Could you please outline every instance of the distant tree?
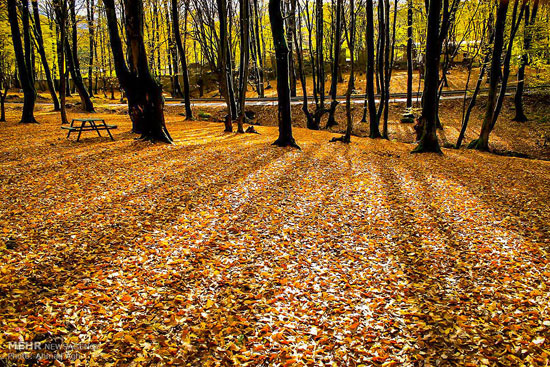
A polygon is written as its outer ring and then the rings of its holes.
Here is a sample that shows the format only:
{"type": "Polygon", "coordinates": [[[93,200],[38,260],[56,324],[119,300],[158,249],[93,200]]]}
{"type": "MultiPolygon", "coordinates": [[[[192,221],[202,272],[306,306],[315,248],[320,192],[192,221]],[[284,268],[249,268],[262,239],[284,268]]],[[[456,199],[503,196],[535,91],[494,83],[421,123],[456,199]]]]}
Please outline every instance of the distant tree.
{"type": "Polygon", "coordinates": [[[0,35],[0,122],[6,121],[5,108],[5,102],[11,83],[12,68],[10,60],[10,56],[8,52],[8,44],[7,39],[0,35]]]}
{"type": "Polygon", "coordinates": [[[103,0],[105,9],[116,73],[120,84],[124,90],[128,100],[129,115],[133,124],[133,132],[140,134],[142,139],[171,143],[172,139],[166,127],[164,118],[162,88],[159,82],[153,78],[150,72],[143,37],[143,5],[142,0],[124,0],[124,26],[128,49],[128,65],[125,60],[124,49],[118,30],[118,22],[114,0],[103,0]]]}
{"type": "Polygon", "coordinates": [[[269,0],[269,15],[273,40],[275,51],[277,67],[277,81],[278,103],[279,138],[272,144],[283,147],[290,146],[299,148],[293,137],[292,132],[291,99],[289,80],[289,51],[286,40],[284,28],[284,22],[281,7],[281,0],[269,0]]]}
{"type": "Polygon", "coordinates": [[[8,16],[12,34],[12,38],[18,73],[19,81],[23,90],[24,97],[24,101],[22,113],[22,117],[19,123],[37,123],[33,113],[37,95],[34,85],[34,70],[32,60],[32,49],[29,20],[29,7],[28,0],[21,0],[21,10],[22,26],[24,41],[24,47],[21,40],[21,33],[19,28],[19,24],[16,0],[7,0],[8,16]]]}

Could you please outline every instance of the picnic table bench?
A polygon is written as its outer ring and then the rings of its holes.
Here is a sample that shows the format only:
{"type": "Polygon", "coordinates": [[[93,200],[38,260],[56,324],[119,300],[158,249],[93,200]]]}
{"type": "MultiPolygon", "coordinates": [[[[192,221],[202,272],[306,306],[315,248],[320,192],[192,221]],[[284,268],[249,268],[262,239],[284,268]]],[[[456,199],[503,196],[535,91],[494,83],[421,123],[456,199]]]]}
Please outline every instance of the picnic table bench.
{"type": "Polygon", "coordinates": [[[63,126],[60,128],[68,130],[67,138],[69,138],[72,133],[78,131],[78,135],[76,141],[78,142],[83,131],[96,131],[101,138],[100,130],[106,130],[113,141],[115,141],[109,129],[115,129],[118,127],[115,125],[107,125],[104,119],[100,118],[78,118],[72,120],[70,126],[63,126]],[[75,122],[77,123],[75,126],[75,122]]]}

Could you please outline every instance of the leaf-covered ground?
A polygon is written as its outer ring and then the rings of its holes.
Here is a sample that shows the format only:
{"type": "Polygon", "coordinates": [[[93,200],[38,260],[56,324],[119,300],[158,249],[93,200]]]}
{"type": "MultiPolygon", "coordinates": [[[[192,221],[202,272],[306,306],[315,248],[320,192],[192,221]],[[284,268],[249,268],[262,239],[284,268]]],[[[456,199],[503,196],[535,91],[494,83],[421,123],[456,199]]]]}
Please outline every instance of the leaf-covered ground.
{"type": "Polygon", "coordinates": [[[170,365],[333,366],[547,366],[550,358],[549,258],[550,232],[550,163],[467,151],[445,150],[445,155],[410,155],[411,145],[355,138],[351,145],[329,144],[330,133],[297,129],[294,133],[303,151],[271,147],[277,128],[257,127],[262,135],[223,134],[221,124],[183,121],[180,116],[168,116],[170,131],[178,144],[172,146],[135,141],[125,116],[109,115],[108,121],[119,125],[114,142],[87,133],[80,143],[66,139],[57,122],[57,114],[40,113],[41,125],[0,124],[0,357],[12,358],[30,350],[13,350],[14,341],[61,343],[80,346],[57,365],[104,366],[170,365]]]}

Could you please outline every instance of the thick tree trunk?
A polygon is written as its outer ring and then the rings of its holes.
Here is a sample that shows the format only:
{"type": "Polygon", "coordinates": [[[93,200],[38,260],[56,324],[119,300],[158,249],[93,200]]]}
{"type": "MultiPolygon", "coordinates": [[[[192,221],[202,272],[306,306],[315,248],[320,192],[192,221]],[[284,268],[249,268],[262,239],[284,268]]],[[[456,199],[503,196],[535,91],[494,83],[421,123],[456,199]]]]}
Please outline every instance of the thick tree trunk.
{"type": "MultiPolygon", "coordinates": [[[[177,0],[171,0],[172,9],[173,27],[174,36],[177,48],[180,55],[184,87],[184,92],[183,90],[185,105],[185,111],[186,120],[193,120],[193,115],[191,106],[190,95],[190,88],[188,68],[187,62],[186,49],[184,48],[180,33],[179,22],[179,15],[177,3],[177,0]]],[[[187,0],[185,2],[185,13],[184,11],[185,19],[184,21],[187,25],[187,20],[188,8],[189,4],[187,0]]],[[[185,26],[185,30],[188,28],[185,26]]]]}
{"type": "Polygon", "coordinates": [[[128,65],[126,65],[122,43],[120,38],[114,0],[103,0],[105,7],[116,73],[120,83],[126,94],[128,101],[129,115],[133,124],[133,132],[141,134],[142,139],[171,143],[172,139],[165,125],[163,108],[164,104],[161,85],[153,78],[150,72],[143,40],[143,4],[141,0],[124,0],[125,20],[125,25],[128,49],[128,65]]]}
{"type": "Polygon", "coordinates": [[[326,127],[327,128],[338,125],[335,119],[335,112],[338,105],[337,96],[337,89],[339,66],[340,54],[341,48],[342,22],[343,0],[337,0],[336,7],[335,31],[334,49],[334,53],[332,69],[332,76],[330,94],[331,92],[331,99],[332,99],[329,111],[329,115],[326,127]]]}
{"type": "Polygon", "coordinates": [[[43,37],[37,0],[32,1],[33,14],[35,26],[35,38],[38,46],[38,50],[44,70],[45,75],[48,87],[54,106],[54,111],[59,111],[60,109],[59,101],[57,97],[53,80],[48,63],[45,51],[43,37]]]}
{"type": "Polygon", "coordinates": [[[426,44],[425,69],[422,114],[420,118],[422,131],[418,146],[413,151],[413,153],[430,152],[442,153],[441,152],[436,131],[437,123],[438,88],[439,82],[439,69],[441,49],[440,32],[440,13],[442,5],[442,0],[430,0],[429,4],[426,44]]]}
{"type": "Polygon", "coordinates": [[[273,144],[281,147],[290,146],[299,148],[294,139],[292,133],[291,100],[289,80],[289,51],[285,37],[284,26],[284,22],[281,9],[281,0],[269,0],[269,15],[277,64],[277,81],[278,103],[279,137],[273,144]]]}
{"type": "Polygon", "coordinates": [[[498,86],[501,76],[501,57],[503,49],[507,13],[509,2],[506,0],[500,0],[497,11],[497,15],[495,23],[495,36],[491,62],[490,75],[490,81],[487,105],[483,122],[479,138],[471,142],[468,147],[474,149],[486,151],[488,148],[489,137],[491,132],[494,109],[497,101],[497,92],[498,86]]]}
{"type": "Polygon", "coordinates": [[[248,84],[249,62],[249,56],[250,44],[249,37],[250,5],[249,0],[240,0],[240,19],[241,47],[240,64],[239,87],[239,115],[237,120],[239,133],[244,133],[243,122],[244,124],[246,115],[245,116],[246,93],[248,84]]]}
{"type": "Polygon", "coordinates": [[[24,101],[22,115],[20,123],[37,123],[34,117],[34,107],[37,95],[34,86],[33,70],[31,62],[30,28],[29,23],[28,0],[23,0],[22,4],[23,6],[22,18],[23,29],[25,40],[25,52],[21,40],[21,36],[18,19],[16,0],[7,0],[8,16],[11,29],[13,45],[19,78],[24,95],[24,101]]]}

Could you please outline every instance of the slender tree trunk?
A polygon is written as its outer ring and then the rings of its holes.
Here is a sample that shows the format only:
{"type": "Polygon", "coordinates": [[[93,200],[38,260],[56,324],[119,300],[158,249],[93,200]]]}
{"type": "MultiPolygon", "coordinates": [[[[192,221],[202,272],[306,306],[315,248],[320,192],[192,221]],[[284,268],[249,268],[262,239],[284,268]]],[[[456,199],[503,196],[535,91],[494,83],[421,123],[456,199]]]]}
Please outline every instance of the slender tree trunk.
{"type": "Polygon", "coordinates": [[[19,78],[24,95],[24,101],[22,115],[20,123],[37,123],[34,117],[34,107],[37,95],[34,86],[34,82],[30,51],[30,34],[28,4],[27,0],[22,1],[23,8],[22,17],[23,30],[25,39],[25,50],[22,45],[17,10],[16,0],[7,0],[7,5],[9,21],[11,29],[13,45],[19,78]]]}
{"type": "Polygon", "coordinates": [[[533,32],[532,28],[535,24],[537,12],[538,10],[539,0],[534,0],[531,16],[529,16],[529,8],[527,7],[525,11],[525,24],[523,53],[517,75],[517,87],[514,99],[515,108],[516,114],[512,121],[524,122],[528,120],[527,116],[525,115],[523,101],[523,97],[525,82],[525,70],[527,65],[529,65],[529,53],[531,46],[533,32]]]}
{"type": "Polygon", "coordinates": [[[284,22],[281,9],[281,0],[269,0],[269,15],[277,64],[277,81],[278,103],[279,137],[273,144],[281,147],[290,146],[299,148],[294,139],[292,133],[291,98],[289,80],[289,51],[286,40],[284,29],[284,22]]]}
{"type": "Polygon", "coordinates": [[[317,86],[316,90],[318,94],[319,100],[314,116],[316,126],[320,126],[321,120],[324,114],[327,112],[325,108],[325,73],[324,50],[323,43],[324,45],[324,7],[323,0],[316,0],[316,49],[317,71],[317,86]]]}
{"type": "Polygon", "coordinates": [[[464,115],[461,128],[457,142],[455,146],[456,150],[460,148],[462,144],[468,124],[471,113],[476,104],[477,98],[479,94],[485,73],[487,64],[489,61],[490,54],[488,53],[485,57],[476,85],[476,86],[467,109],[464,115]]]}
{"type": "Polygon", "coordinates": [[[68,124],[68,120],[66,110],[66,95],[67,83],[66,79],[67,73],[65,72],[66,68],[65,61],[65,44],[67,25],[67,4],[66,0],[53,0],[54,10],[56,18],[57,36],[57,51],[58,67],[60,71],[59,96],[60,102],[60,108],[61,124],[68,124]]]}
{"type": "Polygon", "coordinates": [[[0,122],[5,122],[6,120],[5,107],[5,102],[9,88],[9,83],[3,82],[5,83],[4,90],[5,91],[0,90],[0,122]]]}
{"type": "Polygon", "coordinates": [[[261,45],[262,35],[260,28],[260,22],[261,22],[259,14],[258,0],[253,0],[254,8],[254,16],[255,22],[254,20],[255,29],[256,41],[255,39],[257,52],[258,53],[259,69],[258,91],[259,97],[263,98],[265,96],[264,85],[264,59],[261,45]]]}
{"type": "Polygon", "coordinates": [[[367,57],[366,88],[367,102],[368,106],[370,129],[369,137],[374,139],[381,137],[379,126],[379,120],[376,109],[374,87],[374,67],[375,63],[374,46],[374,25],[373,4],[373,0],[366,0],[366,19],[367,57]]]}
{"type": "Polygon", "coordinates": [[[347,125],[346,132],[343,138],[343,142],[348,143],[351,141],[351,136],[353,128],[353,123],[351,101],[351,97],[354,88],[355,70],[354,49],[355,51],[355,25],[356,27],[354,0],[350,0],[350,14],[349,37],[348,37],[351,59],[351,66],[350,77],[348,83],[348,87],[346,95],[346,111],[347,125]]]}
{"type": "Polygon", "coordinates": [[[88,92],[90,96],[93,96],[93,77],[92,77],[94,57],[95,30],[94,23],[94,17],[95,7],[94,0],[87,0],[87,17],[89,36],[89,54],[88,77],[88,92]]]}
{"type": "Polygon", "coordinates": [[[53,80],[48,63],[45,51],[44,45],[44,41],[42,31],[40,18],[37,0],[32,1],[33,14],[35,26],[35,38],[38,46],[38,50],[44,70],[45,75],[48,87],[54,106],[54,111],[60,111],[59,101],[57,97],[53,80]]]}
{"type": "Polygon", "coordinates": [[[222,87],[227,106],[228,112],[225,122],[225,132],[233,132],[232,121],[236,115],[236,111],[234,111],[234,103],[232,102],[233,88],[233,80],[232,76],[230,55],[227,26],[227,19],[228,15],[227,10],[227,4],[226,0],[217,0],[220,32],[220,53],[219,53],[221,61],[222,73],[222,87]]]}
{"type": "Polygon", "coordinates": [[[77,50],[78,45],[77,36],[77,29],[75,7],[75,0],[70,0],[70,7],[72,46],[69,42],[68,36],[65,39],[65,56],[67,60],[67,65],[69,70],[76,90],[80,97],[83,109],[88,112],[95,112],[94,107],[83,81],[80,71],[80,65],[77,50]]]}
{"type": "Polygon", "coordinates": [[[122,42],[118,30],[118,23],[114,0],[102,0],[105,7],[116,73],[120,83],[126,94],[128,101],[129,115],[133,124],[133,131],[140,134],[142,139],[171,143],[172,139],[166,128],[163,109],[164,105],[161,85],[152,77],[147,60],[143,37],[143,4],[141,0],[124,0],[125,21],[124,25],[126,32],[128,51],[128,66],[125,61],[122,42]]]}
{"type": "Polygon", "coordinates": [[[413,16],[413,5],[412,0],[407,0],[407,107],[408,109],[412,108],[412,100],[413,78],[413,16]]]}
{"type": "MultiPolygon", "coordinates": [[[[302,109],[306,117],[307,124],[306,125],[308,129],[315,129],[315,125],[314,121],[313,116],[310,112],[308,106],[308,96],[307,89],[306,78],[304,70],[302,39],[301,21],[298,21],[298,26],[297,33],[294,33],[294,42],[296,51],[301,85],[302,87],[303,100],[302,109]]],[[[293,13],[296,13],[297,0],[291,0],[291,5],[293,9],[293,13]]]]}
{"type": "Polygon", "coordinates": [[[332,74],[331,87],[330,91],[332,100],[329,111],[329,115],[326,127],[327,128],[338,125],[335,119],[335,114],[336,108],[338,104],[337,97],[337,88],[340,56],[341,46],[342,24],[343,0],[337,0],[336,5],[335,33],[334,48],[334,53],[332,74]]]}
{"type": "Polygon", "coordinates": [[[437,113],[440,57],[441,53],[440,28],[440,14],[442,6],[442,0],[429,0],[427,27],[424,86],[422,112],[420,119],[421,123],[420,127],[422,130],[418,146],[413,151],[414,153],[429,152],[434,152],[441,153],[436,131],[437,123],[437,113]]]}
{"type": "MultiPolygon", "coordinates": [[[[184,87],[184,92],[183,90],[185,105],[185,114],[187,120],[193,120],[193,115],[191,106],[190,95],[190,88],[188,68],[187,62],[186,49],[184,48],[180,33],[179,22],[179,15],[177,3],[177,0],[171,0],[172,9],[173,27],[174,36],[177,48],[180,55],[184,87]]],[[[187,29],[187,19],[189,3],[188,0],[186,0],[184,4],[185,4],[185,10],[184,14],[185,18],[185,32],[187,29]]]]}
{"type": "Polygon", "coordinates": [[[239,115],[237,120],[239,133],[244,133],[243,123],[245,122],[246,113],[245,109],[246,99],[246,93],[248,84],[249,62],[249,57],[250,43],[249,38],[250,34],[249,30],[250,12],[250,5],[249,0],[240,0],[240,26],[241,40],[240,71],[239,79],[240,83],[239,88],[239,115]]]}
{"type": "Polygon", "coordinates": [[[490,81],[487,106],[479,138],[471,142],[468,147],[474,149],[486,151],[489,147],[488,146],[489,138],[491,131],[493,115],[497,100],[497,90],[501,75],[501,58],[504,42],[504,36],[506,23],[506,19],[509,2],[506,0],[500,0],[497,11],[497,15],[495,23],[495,37],[492,55],[490,73],[490,81]]]}

